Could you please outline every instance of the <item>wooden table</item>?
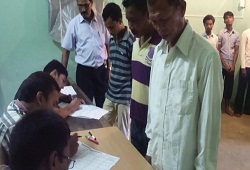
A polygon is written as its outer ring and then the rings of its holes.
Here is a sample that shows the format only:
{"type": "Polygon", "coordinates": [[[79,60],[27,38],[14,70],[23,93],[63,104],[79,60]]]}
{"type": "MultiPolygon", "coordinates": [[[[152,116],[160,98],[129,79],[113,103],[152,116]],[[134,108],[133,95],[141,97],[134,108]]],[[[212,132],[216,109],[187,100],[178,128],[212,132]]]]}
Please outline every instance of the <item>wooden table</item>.
{"type": "Polygon", "coordinates": [[[99,142],[99,146],[85,139],[85,135],[89,135],[87,130],[76,132],[79,133],[77,134],[82,136],[79,140],[84,143],[93,148],[99,151],[115,156],[119,157],[120,159],[112,168],[112,170],[153,170],[153,169],[149,163],[141,155],[127,139],[119,130],[117,127],[108,127],[104,128],[96,129],[91,130],[91,133],[96,137],[98,142],[99,142]]]}
{"type": "MultiPolygon", "coordinates": [[[[66,118],[66,120],[69,126],[71,131],[75,131],[84,130],[100,128],[105,127],[109,127],[110,125],[107,120],[103,117],[100,120],[92,119],[78,118],[69,116],[69,117],[66,118]]],[[[86,103],[86,104],[90,104],[93,105],[93,103],[92,102],[80,88],[69,76],[68,79],[70,83],[71,86],[73,87],[77,94],[77,97],[82,98],[83,98],[86,103]]]]}

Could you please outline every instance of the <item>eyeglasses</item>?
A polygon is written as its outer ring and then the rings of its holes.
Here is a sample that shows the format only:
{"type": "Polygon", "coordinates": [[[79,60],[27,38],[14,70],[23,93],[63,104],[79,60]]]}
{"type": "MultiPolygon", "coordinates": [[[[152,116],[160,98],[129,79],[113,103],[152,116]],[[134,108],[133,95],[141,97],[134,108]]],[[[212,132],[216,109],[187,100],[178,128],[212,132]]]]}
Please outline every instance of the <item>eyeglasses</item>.
{"type": "Polygon", "coordinates": [[[70,157],[65,156],[61,154],[60,155],[61,157],[67,159],[68,159],[69,163],[69,169],[72,169],[73,168],[76,161],[70,158],[70,157]]]}
{"type": "Polygon", "coordinates": [[[89,9],[90,3],[86,4],[88,3],[84,4],[77,4],[79,9],[86,8],[84,9],[89,9]]]}

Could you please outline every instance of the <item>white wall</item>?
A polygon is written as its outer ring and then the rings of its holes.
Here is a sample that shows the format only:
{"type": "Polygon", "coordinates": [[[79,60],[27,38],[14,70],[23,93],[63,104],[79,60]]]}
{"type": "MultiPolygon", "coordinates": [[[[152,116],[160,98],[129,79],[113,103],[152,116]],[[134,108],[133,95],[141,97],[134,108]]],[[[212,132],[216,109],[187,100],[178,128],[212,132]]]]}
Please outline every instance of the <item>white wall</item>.
{"type": "MultiPolygon", "coordinates": [[[[235,22],[234,20],[233,28],[241,34],[239,35],[241,35],[243,31],[249,28],[250,28],[250,4],[248,0],[245,4],[245,8],[243,8],[239,7],[240,0],[219,0],[221,1],[213,0],[207,1],[203,0],[199,0],[199,4],[198,1],[191,0],[187,0],[187,8],[186,17],[189,21],[193,28],[198,34],[202,34],[204,32],[203,19],[205,15],[210,14],[214,15],[216,21],[214,26],[213,33],[218,34],[225,26],[224,22],[223,17],[224,12],[228,11],[228,10],[233,12],[235,17],[235,22]],[[197,10],[197,7],[199,7],[199,10],[197,10]]],[[[238,74],[240,66],[240,54],[236,64],[235,79],[233,94],[232,99],[231,97],[231,102],[234,102],[235,95],[236,95],[238,80],[238,74]]]]}

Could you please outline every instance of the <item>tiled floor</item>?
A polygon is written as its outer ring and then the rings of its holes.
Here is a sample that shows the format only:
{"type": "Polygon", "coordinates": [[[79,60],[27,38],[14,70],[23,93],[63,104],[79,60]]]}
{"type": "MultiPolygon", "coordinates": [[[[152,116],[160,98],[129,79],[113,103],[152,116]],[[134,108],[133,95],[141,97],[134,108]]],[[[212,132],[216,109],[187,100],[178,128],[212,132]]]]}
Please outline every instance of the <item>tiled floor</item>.
{"type": "Polygon", "coordinates": [[[242,115],[240,118],[234,117],[232,117],[224,113],[223,112],[222,117],[221,138],[219,147],[218,164],[218,170],[250,170],[250,116],[246,115],[242,115]]]}

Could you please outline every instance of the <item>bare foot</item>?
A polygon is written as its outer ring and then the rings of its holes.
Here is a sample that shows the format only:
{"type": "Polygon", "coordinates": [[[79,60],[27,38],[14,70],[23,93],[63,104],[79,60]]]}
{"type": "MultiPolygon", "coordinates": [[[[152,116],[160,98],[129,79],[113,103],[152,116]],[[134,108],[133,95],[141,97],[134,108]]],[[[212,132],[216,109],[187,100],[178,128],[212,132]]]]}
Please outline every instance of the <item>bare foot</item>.
{"type": "Polygon", "coordinates": [[[240,118],[241,116],[241,114],[239,113],[234,113],[234,117],[235,116],[240,118]]]}
{"type": "Polygon", "coordinates": [[[233,111],[229,105],[225,108],[225,111],[228,115],[233,116],[234,116],[234,115],[233,111]]]}

